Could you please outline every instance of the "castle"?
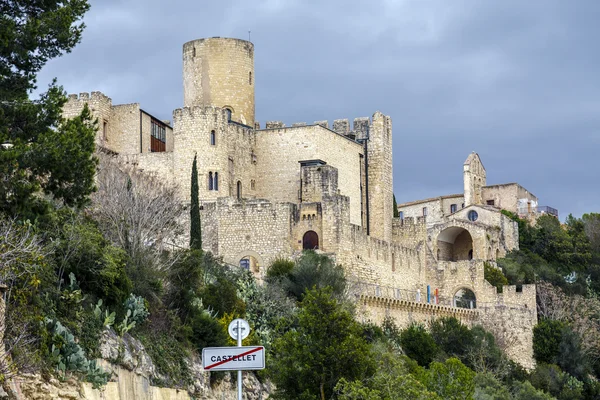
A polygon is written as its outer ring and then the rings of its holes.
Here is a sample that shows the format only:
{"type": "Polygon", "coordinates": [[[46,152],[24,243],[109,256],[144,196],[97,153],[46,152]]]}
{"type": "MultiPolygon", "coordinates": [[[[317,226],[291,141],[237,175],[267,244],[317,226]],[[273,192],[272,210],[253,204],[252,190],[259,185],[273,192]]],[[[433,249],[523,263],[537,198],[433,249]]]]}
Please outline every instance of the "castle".
{"type": "Polygon", "coordinates": [[[71,95],[63,110],[65,118],[78,115],[86,102],[99,122],[96,146],[116,155],[120,160],[178,185],[180,200],[189,203],[192,159],[197,155],[204,248],[231,264],[250,269],[259,281],[264,276],[266,267],[278,257],[294,257],[304,249],[312,249],[329,254],[345,268],[348,279],[352,282],[361,318],[377,322],[390,315],[402,326],[443,316],[454,316],[468,324],[481,324],[492,330],[511,358],[528,368],[533,367],[532,330],[537,321],[535,285],[505,286],[501,294],[484,279],[484,262],[494,266],[497,258],[518,247],[518,229],[516,223],[502,214],[499,207],[515,209],[526,204],[537,206],[537,199],[520,187],[486,186],[483,164],[476,153],[471,154],[464,165],[464,194],[407,203],[399,207],[401,218],[393,218],[392,120],[389,116],[376,112],[369,118],[355,118],[351,126],[347,119],[288,125],[275,121],[266,122],[263,128],[255,121],[254,84],[254,45],[248,41],[228,38],[209,38],[191,41],[183,45],[184,107],[173,111],[173,122],[159,120],[141,109],[139,104],[113,105],[111,99],[99,92],[71,95]]]}

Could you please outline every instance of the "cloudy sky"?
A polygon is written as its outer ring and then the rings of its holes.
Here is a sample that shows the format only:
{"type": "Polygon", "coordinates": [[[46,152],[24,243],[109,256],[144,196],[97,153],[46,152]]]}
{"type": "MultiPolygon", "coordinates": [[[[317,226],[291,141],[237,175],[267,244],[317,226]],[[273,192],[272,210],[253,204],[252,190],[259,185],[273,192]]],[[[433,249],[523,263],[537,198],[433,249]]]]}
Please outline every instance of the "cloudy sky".
{"type": "Polygon", "coordinates": [[[594,0],[411,0],[216,0],[90,0],[92,7],[85,18],[86,28],[82,41],[73,52],[49,63],[39,77],[41,88],[55,76],[69,93],[100,90],[113,99],[113,104],[139,102],[144,109],[161,118],[170,119],[172,110],[183,105],[181,51],[184,42],[198,38],[216,36],[248,39],[248,30],[255,45],[256,120],[282,120],[287,123],[369,116],[378,110],[392,117],[394,136],[394,186],[398,203],[462,191],[462,164],[471,151],[479,152],[487,171],[488,184],[518,182],[539,197],[540,204],[558,208],[562,219],[570,213],[600,212],[600,31],[600,1],[594,0]]]}

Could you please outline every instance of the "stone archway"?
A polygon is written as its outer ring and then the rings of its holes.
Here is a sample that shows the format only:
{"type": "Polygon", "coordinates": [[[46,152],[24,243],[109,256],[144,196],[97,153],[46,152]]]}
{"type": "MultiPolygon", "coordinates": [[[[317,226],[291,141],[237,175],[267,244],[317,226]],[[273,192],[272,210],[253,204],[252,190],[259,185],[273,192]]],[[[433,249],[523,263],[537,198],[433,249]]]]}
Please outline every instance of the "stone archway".
{"type": "Polygon", "coordinates": [[[312,250],[319,249],[319,240],[318,235],[316,232],[312,231],[307,231],[303,236],[302,242],[303,244],[303,250],[312,250]]]}
{"type": "Polygon", "coordinates": [[[449,227],[440,232],[437,238],[438,257],[438,261],[452,261],[469,260],[473,258],[473,240],[468,230],[458,227],[449,227]]]}
{"type": "Polygon", "coordinates": [[[462,288],[458,289],[455,293],[453,297],[453,306],[455,307],[471,309],[475,309],[477,305],[476,302],[476,298],[475,294],[470,288],[462,288]]]}

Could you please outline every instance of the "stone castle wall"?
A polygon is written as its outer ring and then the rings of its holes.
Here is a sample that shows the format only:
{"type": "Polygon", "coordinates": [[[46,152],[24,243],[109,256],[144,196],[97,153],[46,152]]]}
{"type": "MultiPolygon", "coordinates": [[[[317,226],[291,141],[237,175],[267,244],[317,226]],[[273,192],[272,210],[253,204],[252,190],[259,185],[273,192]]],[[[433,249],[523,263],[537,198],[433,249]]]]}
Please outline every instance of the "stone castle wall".
{"type": "Polygon", "coordinates": [[[260,178],[257,182],[257,197],[278,201],[298,203],[299,199],[301,172],[299,161],[320,159],[326,161],[328,165],[335,167],[338,171],[338,185],[339,193],[350,197],[350,207],[351,223],[361,225],[361,156],[364,147],[342,135],[338,134],[319,125],[275,128],[258,131],[256,147],[257,155],[257,171],[260,178]]]}
{"type": "Polygon", "coordinates": [[[530,202],[530,207],[534,210],[538,205],[538,201],[537,197],[515,182],[510,184],[492,185],[484,187],[483,192],[484,203],[489,200],[494,200],[494,206],[503,209],[505,209],[514,213],[518,213],[518,207],[522,201],[527,209],[527,202],[530,202]]]}
{"type": "Polygon", "coordinates": [[[230,198],[204,203],[201,213],[203,233],[203,248],[223,257],[224,262],[238,266],[240,259],[249,256],[256,258],[259,263],[261,275],[264,271],[263,267],[270,265],[279,256],[286,258],[292,253],[292,246],[290,242],[292,219],[297,210],[296,205],[289,203],[274,203],[264,200],[243,200],[239,201],[230,198]]]}
{"type": "Polygon", "coordinates": [[[255,197],[251,182],[256,180],[257,169],[256,144],[256,136],[253,129],[228,122],[226,112],[223,108],[211,107],[188,107],[175,110],[173,115],[174,123],[173,181],[177,183],[181,190],[181,198],[189,202],[190,194],[191,171],[194,155],[198,153],[197,164],[201,199],[208,201],[223,197],[234,195],[238,180],[242,183],[243,191],[243,197],[255,197]],[[209,176],[218,173],[218,190],[209,190],[209,176]],[[216,141],[212,146],[210,136],[214,130],[216,141]]]}

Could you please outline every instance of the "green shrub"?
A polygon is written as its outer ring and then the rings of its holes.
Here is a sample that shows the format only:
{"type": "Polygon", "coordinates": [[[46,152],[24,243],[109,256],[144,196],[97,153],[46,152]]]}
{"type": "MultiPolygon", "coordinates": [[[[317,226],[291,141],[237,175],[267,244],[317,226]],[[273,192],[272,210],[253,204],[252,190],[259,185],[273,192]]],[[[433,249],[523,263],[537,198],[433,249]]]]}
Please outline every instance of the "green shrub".
{"type": "Polygon", "coordinates": [[[533,329],[533,350],[536,361],[540,363],[553,364],[557,363],[560,349],[560,344],[562,340],[563,331],[566,326],[565,322],[549,319],[541,319],[533,329]]]}
{"type": "Polygon", "coordinates": [[[346,281],[343,268],[339,265],[335,265],[332,259],[322,254],[318,254],[311,250],[306,250],[303,254],[296,262],[294,267],[288,277],[283,279],[282,283],[287,292],[298,301],[302,300],[305,292],[314,288],[319,289],[330,287],[334,296],[341,297],[345,293],[346,285],[346,281]]]}
{"type": "Polygon", "coordinates": [[[406,355],[418,362],[419,365],[424,366],[428,366],[433,360],[438,350],[437,346],[431,334],[427,332],[424,326],[417,324],[413,324],[401,332],[400,337],[400,343],[406,355]]]}
{"type": "Polygon", "coordinates": [[[90,361],[86,356],[84,351],[81,346],[77,343],[72,333],[58,321],[46,318],[45,320],[46,328],[50,335],[48,346],[50,350],[49,357],[52,363],[56,366],[56,370],[63,376],[68,372],[73,372],[81,374],[96,387],[104,386],[108,381],[110,374],[104,372],[102,368],[98,367],[95,360],[90,361]]]}
{"type": "Polygon", "coordinates": [[[454,356],[461,359],[465,359],[469,350],[471,349],[474,339],[473,334],[467,326],[462,324],[459,320],[453,317],[443,317],[433,321],[430,328],[431,334],[435,342],[443,352],[444,352],[449,356],[454,356]]]}
{"type": "Polygon", "coordinates": [[[475,386],[474,379],[475,373],[467,367],[456,358],[449,358],[444,363],[436,362],[431,363],[429,369],[424,371],[418,379],[431,391],[438,394],[442,399],[449,400],[461,400],[474,398],[475,386]]]}
{"type": "Polygon", "coordinates": [[[166,382],[152,382],[156,385],[162,386],[166,385],[185,388],[190,384],[192,380],[190,371],[186,360],[189,356],[188,350],[184,343],[173,330],[169,330],[154,332],[150,329],[146,328],[140,331],[136,331],[136,337],[140,340],[157,369],[160,374],[166,377],[166,382]]]}
{"type": "Polygon", "coordinates": [[[202,304],[204,308],[209,309],[218,316],[222,316],[226,314],[233,314],[240,317],[244,315],[246,304],[237,296],[237,289],[233,283],[225,276],[219,276],[215,283],[208,284],[199,292],[199,296],[202,300],[202,304]]]}
{"type": "Polygon", "coordinates": [[[126,311],[130,311],[131,317],[129,318],[139,326],[146,321],[149,315],[149,312],[147,308],[146,302],[143,297],[139,296],[135,296],[134,294],[130,294],[129,298],[124,302],[124,307],[126,311]]]}
{"type": "Polygon", "coordinates": [[[513,398],[508,388],[491,374],[487,373],[478,373],[474,379],[475,385],[474,400],[512,400],[513,398]]]}
{"type": "Polygon", "coordinates": [[[493,266],[490,263],[486,262],[484,264],[484,277],[489,283],[497,288],[498,293],[502,293],[504,285],[508,285],[508,281],[504,274],[503,274],[501,269],[493,266]]]}
{"type": "Polygon", "coordinates": [[[274,281],[282,279],[289,276],[294,267],[294,262],[288,259],[281,258],[277,258],[267,269],[266,278],[269,281],[274,281]]]}
{"type": "Polygon", "coordinates": [[[195,348],[200,353],[204,347],[215,347],[226,346],[227,344],[228,335],[222,325],[208,312],[204,310],[199,310],[190,317],[188,324],[190,328],[190,335],[188,339],[192,342],[195,348]]]}

